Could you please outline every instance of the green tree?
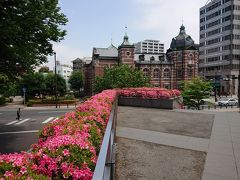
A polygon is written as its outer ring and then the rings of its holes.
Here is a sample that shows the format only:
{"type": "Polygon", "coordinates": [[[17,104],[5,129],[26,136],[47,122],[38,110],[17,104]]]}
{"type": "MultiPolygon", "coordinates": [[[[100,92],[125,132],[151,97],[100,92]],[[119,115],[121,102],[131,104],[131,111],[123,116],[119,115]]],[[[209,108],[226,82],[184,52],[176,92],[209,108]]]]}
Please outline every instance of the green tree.
{"type": "Polygon", "coordinates": [[[104,71],[104,76],[102,77],[97,77],[93,85],[94,92],[99,92],[105,89],[121,88],[130,87],[139,87],[148,86],[150,85],[149,78],[144,76],[142,72],[143,71],[137,70],[139,69],[132,68],[126,65],[121,65],[119,66],[115,66],[111,68],[106,68],[104,71]]]}
{"type": "Polygon", "coordinates": [[[26,95],[27,99],[33,98],[36,95],[40,95],[45,93],[46,89],[45,79],[43,74],[41,73],[35,72],[37,73],[31,73],[23,75],[22,80],[20,82],[20,86],[22,87],[26,87],[27,91],[26,90],[26,95]]]}
{"type": "Polygon", "coordinates": [[[4,74],[1,74],[0,72],[0,96],[2,95],[6,97],[13,96],[17,95],[19,92],[20,91],[19,84],[16,79],[15,81],[12,80],[10,81],[8,77],[4,74]]]}
{"type": "Polygon", "coordinates": [[[7,89],[8,87],[9,80],[7,76],[4,74],[0,73],[0,95],[3,95],[7,89]]]}
{"type": "MultiPolygon", "coordinates": [[[[50,73],[46,76],[45,81],[46,87],[46,91],[48,95],[55,95],[55,74],[51,73],[50,73]]],[[[57,94],[61,96],[65,95],[66,93],[66,83],[65,79],[61,76],[57,74],[57,94]]]]}
{"type": "Polygon", "coordinates": [[[82,71],[74,71],[69,78],[68,83],[70,84],[70,88],[75,91],[78,91],[80,95],[80,91],[82,87],[83,89],[83,75],[82,71]]]}
{"type": "Polygon", "coordinates": [[[59,28],[67,23],[67,19],[65,15],[60,12],[60,7],[58,7],[58,0],[1,0],[0,3],[0,73],[7,75],[11,79],[15,77],[24,72],[31,72],[33,67],[48,61],[47,60],[47,55],[51,55],[53,53],[52,44],[54,42],[58,42],[62,40],[66,34],[66,31],[59,28]]]}
{"type": "Polygon", "coordinates": [[[203,99],[208,98],[209,98],[212,87],[210,82],[206,81],[199,77],[195,78],[191,79],[193,80],[184,81],[182,87],[183,90],[182,93],[183,98],[184,102],[185,105],[197,107],[199,110],[200,108],[200,106],[203,99]]]}
{"type": "Polygon", "coordinates": [[[44,66],[40,68],[39,71],[39,72],[44,73],[49,73],[49,67],[45,66],[44,66]]]}

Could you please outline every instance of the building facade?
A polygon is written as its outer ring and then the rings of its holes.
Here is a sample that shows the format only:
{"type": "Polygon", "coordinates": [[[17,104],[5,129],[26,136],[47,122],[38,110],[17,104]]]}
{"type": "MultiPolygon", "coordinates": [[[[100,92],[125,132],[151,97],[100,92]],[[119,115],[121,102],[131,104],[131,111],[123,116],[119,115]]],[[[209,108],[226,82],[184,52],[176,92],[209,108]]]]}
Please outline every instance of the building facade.
{"type": "Polygon", "coordinates": [[[70,89],[70,86],[68,82],[70,76],[73,70],[71,66],[64,64],[60,64],[60,63],[58,60],[56,63],[56,68],[57,74],[58,74],[63,77],[66,81],[66,82],[67,89],[70,89]]]}
{"type": "Polygon", "coordinates": [[[238,90],[238,83],[237,78],[239,73],[240,63],[240,0],[212,0],[204,6],[200,8],[200,36],[199,59],[199,74],[207,79],[212,81],[218,93],[223,94],[231,94],[229,95],[237,94],[238,90]]]}
{"type": "Polygon", "coordinates": [[[76,58],[76,59],[72,61],[73,65],[73,71],[83,71],[84,66],[85,64],[89,64],[92,60],[92,57],[86,57],[82,58],[76,58]]]}
{"type": "Polygon", "coordinates": [[[195,45],[194,42],[190,36],[186,34],[183,24],[180,29],[179,35],[172,39],[171,45],[166,54],[164,53],[139,53],[135,52],[135,46],[129,43],[128,36],[126,35],[124,36],[123,43],[117,48],[112,44],[107,48],[93,48],[92,62],[85,66],[85,94],[92,94],[92,86],[94,79],[98,76],[102,76],[104,72],[104,67],[111,67],[120,63],[129,65],[129,66],[137,68],[143,72],[145,76],[150,77],[150,81],[153,86],[157,87],[161,87],[169,89],[179,88],[182,81],[184,80],[188,80],[198,75],[198,50],[195,45]]]}
{"type": "Polygon", "coordinates": [[[138,53],[144,53],[157,54],[164,53],[164,44],[157,40],[143,40],[145,41],[141,41],[135,44],[135,52],[138,53]]]}

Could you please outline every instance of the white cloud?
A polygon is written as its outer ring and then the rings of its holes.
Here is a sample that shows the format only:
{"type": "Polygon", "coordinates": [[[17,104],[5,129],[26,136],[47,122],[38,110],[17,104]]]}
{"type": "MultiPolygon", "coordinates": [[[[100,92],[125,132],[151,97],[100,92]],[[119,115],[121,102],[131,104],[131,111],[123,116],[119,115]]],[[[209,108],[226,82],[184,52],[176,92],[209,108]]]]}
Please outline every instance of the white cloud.
{"type": "Polygon", "coordinates": [[[133,0],[134,3],[139,12],[138,19],[135,20],[134,25],[136,28],[144,32],[148,32],[153,34],[149,36],[156,36],[161,42],[165,43],[165,49],[168,49],[172,38],[177,36],[180,27],[182,23],[182,17],[184,26],[185,25],[187,33],[193,38],[196,43],[200,42],[199,41],[199,9],[206,3],[201,0],[173,0],[169,1],[163,0],[133,0]]]}

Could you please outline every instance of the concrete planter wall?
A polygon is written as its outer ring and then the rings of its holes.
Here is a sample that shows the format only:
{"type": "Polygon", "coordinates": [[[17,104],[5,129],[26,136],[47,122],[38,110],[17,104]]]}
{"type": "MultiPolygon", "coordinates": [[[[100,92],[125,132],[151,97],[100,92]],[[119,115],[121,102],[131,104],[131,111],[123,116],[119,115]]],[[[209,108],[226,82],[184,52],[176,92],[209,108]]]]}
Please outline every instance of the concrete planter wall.
{"type": "Polygon", "coordinates": [[[149,99],[137,97],[127,97],[119,96],[118,103],[119,105],[126,106],[143,107],[151,108],[168,109],[178,109],[182,107],[182,99],[183,98],[179,97],[168,99],[149,99]]]}

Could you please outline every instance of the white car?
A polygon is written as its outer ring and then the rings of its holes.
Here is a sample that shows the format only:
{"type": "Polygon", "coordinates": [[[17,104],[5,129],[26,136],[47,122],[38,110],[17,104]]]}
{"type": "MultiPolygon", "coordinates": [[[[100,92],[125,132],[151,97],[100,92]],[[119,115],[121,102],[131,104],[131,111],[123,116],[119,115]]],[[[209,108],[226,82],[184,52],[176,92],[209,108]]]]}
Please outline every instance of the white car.
{"type": "Polygon", "coordinates": [[[221,106],[231,106],[238,105],[238,100],[237,100],[233,98],[222,98],[218,101],[218,105],[221,106]]]}

